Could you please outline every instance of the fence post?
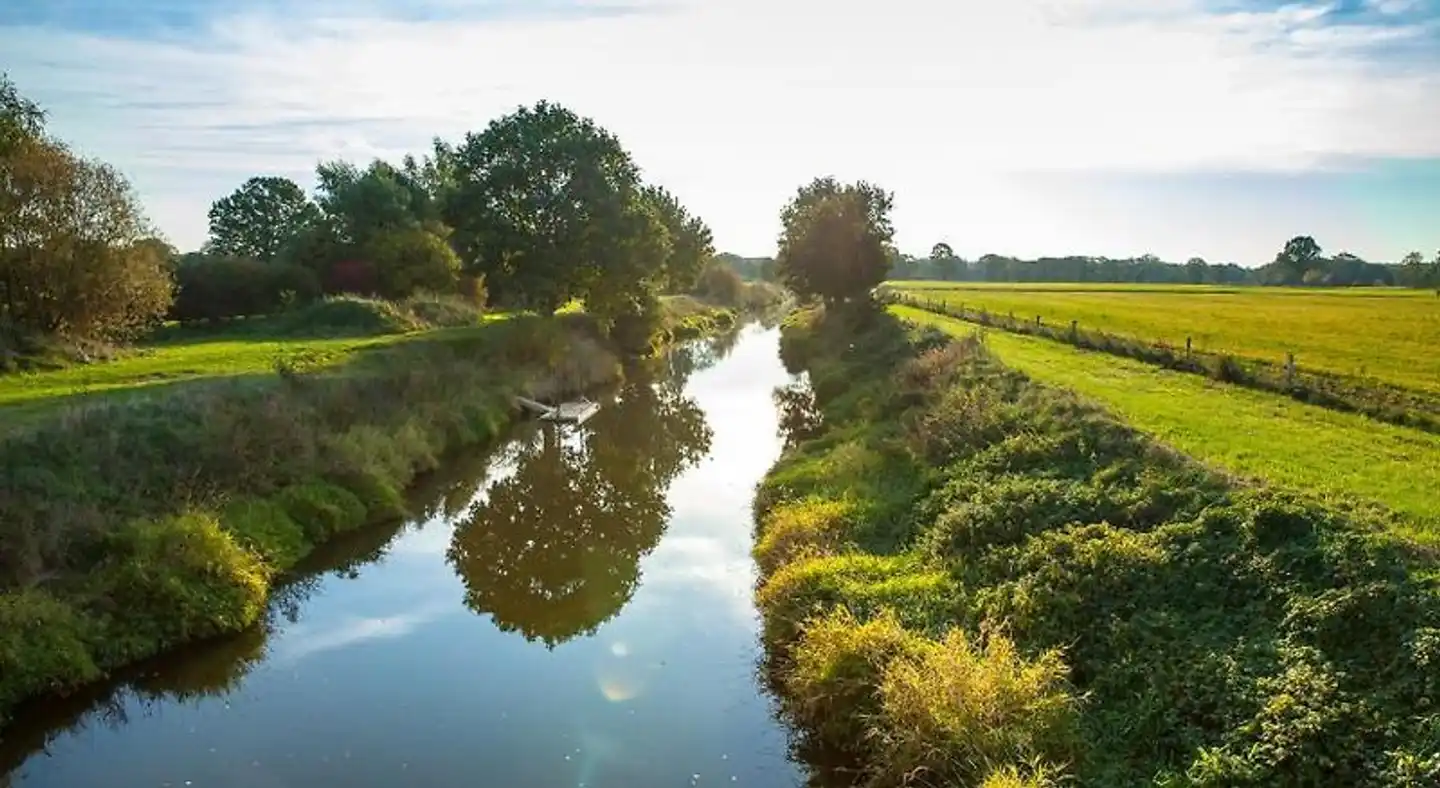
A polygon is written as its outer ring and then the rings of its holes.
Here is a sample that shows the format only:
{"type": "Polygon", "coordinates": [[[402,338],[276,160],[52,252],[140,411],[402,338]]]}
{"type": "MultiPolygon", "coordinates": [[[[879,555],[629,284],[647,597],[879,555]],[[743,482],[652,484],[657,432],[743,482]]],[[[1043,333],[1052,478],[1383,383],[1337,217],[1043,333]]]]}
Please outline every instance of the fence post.
{"type": "Polygon", "coordinates": [[[1074,342],[1078,341],[1078,320],[1071,320],[1070,333],[1071,341],[1074,342]]]}
{"type": "Polygon", "coordinates": [[[1186,342],[1186,356],[1187,360],[1191,358],[1192,352],[1192,338],[1187,335],[1186,342]]]}
{"type": "Polygon", "coordinates": [[[1286,386],[1289,387],[1293,386],[1295,372],[1296,368],[1295,357],[1292,351],[1287,356],[1285,367],[1286,386]]]}
{"type": "Polygon", "coordinates": [[[1042,316],[1038,315],[1036,317],[1036,324],[1037,328],[1043,326],[1042,316]]]}

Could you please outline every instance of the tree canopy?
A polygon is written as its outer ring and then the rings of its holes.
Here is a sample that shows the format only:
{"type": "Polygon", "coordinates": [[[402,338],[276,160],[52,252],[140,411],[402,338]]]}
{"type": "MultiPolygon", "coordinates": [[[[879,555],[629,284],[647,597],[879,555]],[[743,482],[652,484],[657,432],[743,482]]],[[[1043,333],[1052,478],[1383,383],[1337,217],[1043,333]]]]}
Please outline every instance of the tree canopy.
{"type": "Polygon", "coordinates": [[[893,205],[893,197],[881,188],[863,181],[842,185],[832,178],[819,178],[801,188],[782,212],[782,231],[777,259],[777,272],[782,281],[799,295],[819,298],[832,303],[864,296],[885,278],[890,263],[894,230],[889,215],[893,205]]]}
{"type": "Polygon", "coordinates": [[[0,77],[0,323],[28,332],[84,339],[127,339],[158,321],[168,307],[173,287],[167,260],[128,181],[114,167],[78,156],[65,144],[46,135],[43,110],[20,95],[9,79],[0,77]]]}
{"type": "Polygon", "coordinates": [[[455,155],[457,188],[447,208],[457,250],[466,269],[483,275],[493,296],[509,304],[553,311],[574,298],[584,298],[591,285],[603,278],[601,268],[622,262],[622,248],[635,243],[628,234],[654,224],[641,218],[634,203],[640,185],[638,170],[616,137],[592,121],[560,106],[543,101],[494,120],[481,134],[469,134],[455,155]]]}
{"type": "Polygon", "coordinates": [[[216,254],[233,257],[245,257],[267,262],[276,259],[292,238],[315,222],[319,211],[296,183],[283,177],[257,176],[248,180],[232,194],[214,203],[209,212],[209,250],[216,254]]]}

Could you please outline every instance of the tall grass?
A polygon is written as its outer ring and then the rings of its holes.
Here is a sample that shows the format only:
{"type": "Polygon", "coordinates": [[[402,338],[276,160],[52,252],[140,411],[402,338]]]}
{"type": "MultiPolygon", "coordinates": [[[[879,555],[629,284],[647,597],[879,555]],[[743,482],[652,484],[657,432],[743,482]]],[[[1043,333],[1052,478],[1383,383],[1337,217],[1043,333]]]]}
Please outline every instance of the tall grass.
{"type": "Polygon", "coordinates": [[[1045,785],[1072,779],[1083,785],[1429,785],[1440,779],[1440,714],[1432,704],[1440,687],[1440,595],[1430,562],[1366,513],[1339,511],[1302,496],[1239,484],[1171,451],[1066,392],[1041,386],[997,363],[979,343],[904,325],[882,312],[796,314],[783,328],[786,362],[809,373],[815,396],[805,435],[793,441],[756,494],[758,590],[769,663],[785,707],[815,749],[847,751],[868,785],[1045,785]]]}

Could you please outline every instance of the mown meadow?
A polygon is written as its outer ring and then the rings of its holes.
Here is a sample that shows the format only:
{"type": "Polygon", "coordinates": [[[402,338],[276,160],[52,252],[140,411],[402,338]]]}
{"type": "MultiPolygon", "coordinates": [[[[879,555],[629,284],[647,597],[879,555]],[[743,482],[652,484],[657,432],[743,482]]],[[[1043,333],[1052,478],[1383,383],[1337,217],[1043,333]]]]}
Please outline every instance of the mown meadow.
{"type": "Polygon", "coordinates": [[[1440,602],[1432,560],[1392,531],[1384,513],[1336,506],[1309,495],[1225,476],[1137,430],[1091,402],[1007,367],[979,340],[909,323],[869,306],[834,305],[793,315],[781,339],[787,364],[808,373],[809,384],[779,393],[790,443],[756,498],[758,591],[772,675],[788,715],[807,733],[803,745],[858,770],[865,785],[1245,785],[1430,785],[1440,778],[1440,716],[1432,705],[1440,686],[1440,602]]]}

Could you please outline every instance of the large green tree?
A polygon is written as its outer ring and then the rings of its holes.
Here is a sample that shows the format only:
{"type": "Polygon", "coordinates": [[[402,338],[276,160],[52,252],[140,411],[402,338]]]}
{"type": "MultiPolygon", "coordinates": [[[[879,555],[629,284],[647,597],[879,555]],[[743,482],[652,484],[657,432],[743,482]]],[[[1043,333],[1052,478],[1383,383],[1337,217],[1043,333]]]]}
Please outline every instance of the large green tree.
{"type": "Polygon", "coordinates": [[[561,106],[541,101],[493,121],[483,132],[469,134],[456,153],[456,191],[446,207],[449,221],[455,229],[454,242],[467,270],[484,275],[490,294],[502,303],[552,312],[573,298],[584,297],[592,284],[600,280],[605,266],[624,263],[621,248],[634,242],[623,233],[633,226],[649,226],[651,222],[636,221],[633,203],[639,189],[638,170],[616,137],[593,122],[561,106]]]}
{"type": "Polygon", "coordinates": [[[782,212],[782,231],[777,259],[777,271],[782,281],[796,294],[821,298],[830,304],[868,296],[869,291],[883,280],[890,265],[894,230],[890,218],[893,196],[879,187],[863,181],[852,184],[842,184],[826,176],[802,187],[782,212]]]}
{"type": "Polygon", "coordinates": [[[209,212],[209,248],[214,254],[255,259],[267,262],[276,259],[297,234],[309,227],[318,217],[317,209],[298,185],[287,178],[272,176],[257,176],[248,180],[232,194],[214,203],[209,212]]]}
{"type": "Polygon", "coordinates": [[[660,285],[666,292],[679,293],[688,292],[695,286],[700,275],[715,253],[712,232],[702,219],[691,214],[672,194],[662,187],[648,185],[643,191],[645,199],[650,203],[664,227],[670,241],[670,251],[664,262],[660,285]]]}

